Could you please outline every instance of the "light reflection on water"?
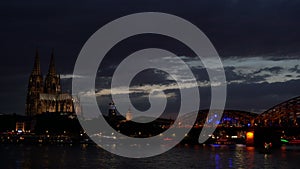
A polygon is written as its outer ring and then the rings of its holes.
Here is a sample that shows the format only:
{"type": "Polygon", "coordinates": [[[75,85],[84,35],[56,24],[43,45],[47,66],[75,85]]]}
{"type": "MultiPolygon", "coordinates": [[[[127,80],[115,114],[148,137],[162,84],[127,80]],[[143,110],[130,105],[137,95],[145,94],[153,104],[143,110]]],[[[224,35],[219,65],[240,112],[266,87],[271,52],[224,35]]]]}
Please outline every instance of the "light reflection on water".
{"type": "Polygon", "coordinates": [[[45,145],[41,146],[35,145],[0,145],[0,168],[128,168],[132,169],[139,168],[171,168],[175,169],[180,168],[214,168],[218,169],[225,168],[232,168],[236,169],[241,168],[245,168],[249,169],[254,168],[298,168],[299,163],[300,151],[298,150],[291,150],[284,148],[274,150],[272,154],[260,154],[257,150],[252,147],[234,147],[222,146],[218,147],[202,146],[179,146],[161,155],[149,158],[141,159],[129,159],[113,155],[95,146],[73,146],[45,145]]]}

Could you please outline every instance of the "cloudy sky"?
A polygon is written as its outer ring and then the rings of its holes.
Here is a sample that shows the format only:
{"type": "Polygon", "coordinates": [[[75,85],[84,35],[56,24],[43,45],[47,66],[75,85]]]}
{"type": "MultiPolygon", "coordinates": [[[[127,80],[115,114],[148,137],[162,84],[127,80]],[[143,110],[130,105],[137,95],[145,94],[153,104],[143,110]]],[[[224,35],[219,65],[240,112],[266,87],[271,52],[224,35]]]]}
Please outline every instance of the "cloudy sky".
{"type": "MultiPolygon", "coordinates": [[[[251,1],[229,0],[176,1],[172,0],[160,1],[156,0],[146,1],[134,0],[130,1],[114,0],[70,1],[39,1],[35,0],[21,1],[12,0],[2,2],[0,6],[0,17],[1,21],[0,32],[1,53],[0,72],[1,76],[0,93],[0,112],[24,114],[26,94],[28,79],[32,69],[34,56],[36,48],[40,50],[41,64],[43,75],[47,73],[51,51],[54,47],[57,71],[61,74],[64,91],[71,92],[71,77],[77,57],[83,45],[94,32],[109,22],[122,16],[134,13],[151,11],[169,13],[184,18],[197,26],[205,33],[217,50],[222,60],[226,74],[228,91],[227,95],[226,108],[250,111],[259,113],[283,101],[300,95],[300,42],[299,38],[300,32],[300,1],[294,0],[255,0],[251,1]]],[[[205,69],[194,53],[183,44],[171,38],[150,34],[136,36],[124,40],[111,49],[99,67],[96,82],[96,88],[99,105],[106,105],[110,99],[109,92],[111,77],[115,69],[122,60],[135,51],[151,47],[161,48],[172,52],[179,56],[191,69],[197,79],[201,96],[201,109],[209,106],[209,83],[205,69]]],[[[156,70],[147,70],[138,74],[133,80],[131,84],[130,96],[137,109],[143,110],[149,107],[146,96],[153,89],[163,89],[167,95],[169,111],[175,111],[178,107],[178,92],[174,80],[164,72],[156,70]]]]}

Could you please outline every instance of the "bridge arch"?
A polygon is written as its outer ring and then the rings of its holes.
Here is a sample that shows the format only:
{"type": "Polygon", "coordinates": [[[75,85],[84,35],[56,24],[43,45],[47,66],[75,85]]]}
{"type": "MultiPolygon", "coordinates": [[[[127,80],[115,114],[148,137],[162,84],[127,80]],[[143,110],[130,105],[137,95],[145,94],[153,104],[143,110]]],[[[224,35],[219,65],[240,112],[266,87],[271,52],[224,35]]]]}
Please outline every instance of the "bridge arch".
{"type": "Polygon", "coordinates": [[[263,127],[298,127],[300,124],[300,96],[299,96],[283,102],[271,108],[257,116],[255,120],[255,125],[263,127]]]}

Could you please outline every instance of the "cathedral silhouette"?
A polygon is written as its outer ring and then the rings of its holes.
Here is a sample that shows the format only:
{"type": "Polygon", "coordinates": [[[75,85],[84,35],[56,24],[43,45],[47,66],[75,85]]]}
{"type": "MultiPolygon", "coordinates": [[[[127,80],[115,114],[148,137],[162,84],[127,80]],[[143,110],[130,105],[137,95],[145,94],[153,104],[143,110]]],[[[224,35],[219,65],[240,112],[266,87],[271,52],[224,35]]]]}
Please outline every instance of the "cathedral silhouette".
{"type": "Polygon", "coordinates": [[[60,75],[56,73],[54,57],[53,50],[52,52],[48,72],[44,80],[40,67],[40,57],[38,51],[36,51],[33,70],[29,78],[28,88],[27,90],[26,109],[25,111],[27,116],[31,117],[37,115],[45,113],[53,113],[70,114],[75,113],[75,109],[73,101],[76,100],[68,93],[63,93],[61,87],[60,79],[60,75]]]}

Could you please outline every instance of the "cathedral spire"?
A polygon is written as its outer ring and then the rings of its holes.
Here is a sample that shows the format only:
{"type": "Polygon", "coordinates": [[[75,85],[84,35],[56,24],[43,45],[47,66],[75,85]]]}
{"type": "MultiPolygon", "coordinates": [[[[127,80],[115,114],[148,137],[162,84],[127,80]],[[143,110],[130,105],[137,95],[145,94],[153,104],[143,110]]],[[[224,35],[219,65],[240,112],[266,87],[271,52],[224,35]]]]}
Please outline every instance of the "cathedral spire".
{"type": "Polygon", "coordinates": [[[32,74],[35,75],[41,75],[40,64],[40,59],[38,49],[36,49],[36,53],[35,57],[34,66],[32,74]]]}
{"type": "Polygon", "coordinates": [[[57,94],[61,93],[60,80],[60,79],[59,75],[56,74],[55,65],[54,56],[54,52],[52,49],[52,52],[49,67],[48,73],[45,79],[44,90],[45,93],[52,94],[57,94]]]}
{"type": "Polygon", "coordinates": [[[51,57],[50,62],[48,73],[48,74],[55,75],[56,75],[55,65],[54,56],[54,50],[52,49],[51,57]]]}

